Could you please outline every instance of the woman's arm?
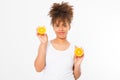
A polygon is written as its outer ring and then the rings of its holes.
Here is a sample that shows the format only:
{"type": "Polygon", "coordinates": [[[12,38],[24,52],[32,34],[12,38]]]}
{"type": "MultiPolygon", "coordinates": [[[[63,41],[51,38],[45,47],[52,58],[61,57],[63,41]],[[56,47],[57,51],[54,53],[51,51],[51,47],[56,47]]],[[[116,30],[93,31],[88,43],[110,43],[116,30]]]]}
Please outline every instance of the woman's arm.
{"type": "MultiPolygon", "coordinates": [[[[81,64],[84,57],[84,53],[83,55],[79,57],[79,56],[74,55],[74,62],[73,71],[75,79],[76,80],[81,76],[81,64]]],[[[77,48],[77,46],[74,47],[77,48]]]]}
{"type": "Polygon", "coordinates": [[[81,76],[81,64],[84,57],[84,55],[80,57],[75,56],[74,58],[74,62],[73,71],[75,79],[76,80],[81,76]]]}
{"type": "Polygon", "coordinates": [[[38,54],[35,60],[34,65],[37,72],[40,72],[44,69],[46,60],[45,61],[46,57],[46,50],[47,44],[40,44],[39,48],[38,49],[38,54]]]}
{"type": "Polygon", "coordinates": [[[44,68],[46,63],[46,55],[47,41],[48,39],[46,34],[44,35],[37,35],[41,42],[38,49],[38,54],[35,60],[34,65],[37,72],[41,72],[44,68]]]}
{"type": "Polygon", "coordinates": [[[75,64],[74,67],[74,71],[73,71],[75,79],[76,80],[80,77],[81,73],[81,65],[79,64],[75,64]]]}

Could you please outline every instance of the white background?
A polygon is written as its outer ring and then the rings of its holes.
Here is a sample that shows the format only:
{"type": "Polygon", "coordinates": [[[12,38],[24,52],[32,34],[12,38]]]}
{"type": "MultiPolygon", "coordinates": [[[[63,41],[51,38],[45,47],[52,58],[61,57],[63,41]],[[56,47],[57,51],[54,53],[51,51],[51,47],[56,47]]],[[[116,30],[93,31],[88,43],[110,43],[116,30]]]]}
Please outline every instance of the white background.
{"type": "MultiPolygon", "coordinates": [[[[74,6],[74,17],[73,21],[71,25],[72,27],[68,35],[68,40],[74,43],[78,46],[83,47],[85,52],[85,57],[82,64],[81,69],[82,67],[82,74],[79,80],[120,80],[120,50],[119,52],[120,44],[120,35],[119,37],[120,31],[120,1],[118,0],[65,0],[63,1],[68,1],[70,4],[74,6]]],[[[36,28],[40,25],[45,25],[47,29],[47,33],[49,37],[49,41],[55,37],[54,33],[50,24],[50,19],[48,15],[49,10],[52,3],[57,2],[61,2],[61,0],[0,0],[0,80],[43,80],[40,77],[42,73],[37,73],[34,68],[34,62],[35,58],[37,55],[37,51],[39,43],[39,41],[37,37],[36,36],[36,28]]]]}

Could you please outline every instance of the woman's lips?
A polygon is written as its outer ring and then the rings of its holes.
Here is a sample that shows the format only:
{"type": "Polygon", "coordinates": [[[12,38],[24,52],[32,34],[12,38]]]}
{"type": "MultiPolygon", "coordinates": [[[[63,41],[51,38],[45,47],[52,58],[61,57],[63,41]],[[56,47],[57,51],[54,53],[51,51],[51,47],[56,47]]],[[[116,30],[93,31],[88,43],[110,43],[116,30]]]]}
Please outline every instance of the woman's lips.
{"type": "Polygon", "coordinates": [[[59,32],[57,33],[61,35],[65,33],[66,32],[59,32]]]}

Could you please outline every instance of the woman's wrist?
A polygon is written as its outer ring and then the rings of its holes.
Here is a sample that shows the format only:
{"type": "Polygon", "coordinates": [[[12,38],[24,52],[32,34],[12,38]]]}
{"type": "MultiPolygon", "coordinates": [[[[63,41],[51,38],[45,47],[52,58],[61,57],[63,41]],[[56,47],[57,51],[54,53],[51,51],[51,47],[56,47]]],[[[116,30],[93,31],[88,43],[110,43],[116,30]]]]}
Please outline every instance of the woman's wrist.
{"type": "Polygon", "coordinates": [[[42,46],[46,47],[47,46],[47,42],[45,43],[40,43],[40,46],[42,46]]]}
{"type": "Polygon", "coordinates": [[[80,67],[82,65],[79,63],[75,63],[74,66],[76,67],[80,67]]]}

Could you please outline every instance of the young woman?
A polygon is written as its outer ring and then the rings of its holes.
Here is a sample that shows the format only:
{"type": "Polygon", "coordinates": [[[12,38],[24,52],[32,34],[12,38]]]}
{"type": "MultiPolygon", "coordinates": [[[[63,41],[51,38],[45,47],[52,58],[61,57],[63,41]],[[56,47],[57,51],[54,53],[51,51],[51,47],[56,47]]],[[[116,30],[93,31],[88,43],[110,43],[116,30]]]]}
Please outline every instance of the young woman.
{"type": "Polygon", "coordinates": [[[74,54],[75,45],[71,44],[67,39],[67,34],[71,27],[70,25],[73,17],[73,10],[72,6],[65,2],[61,2],[63,3],[54,3],[51,8],[49,12],[49,14],[51,18],[51,23],[53,27],[53,29],[56,35],[56,38],[50,41],[48,41],[48,39],[47,34],[41,35],[37,33],[37,35],[41,43],[40,44],[38,50],[38,54],[35,60],[34,65],[37,72],[45,71],[44,72],[42,80],[75,80],[79,78],[81,74],[81,63],[83,59],[84,56],[80,57],[76,57],[74,54]]]}

